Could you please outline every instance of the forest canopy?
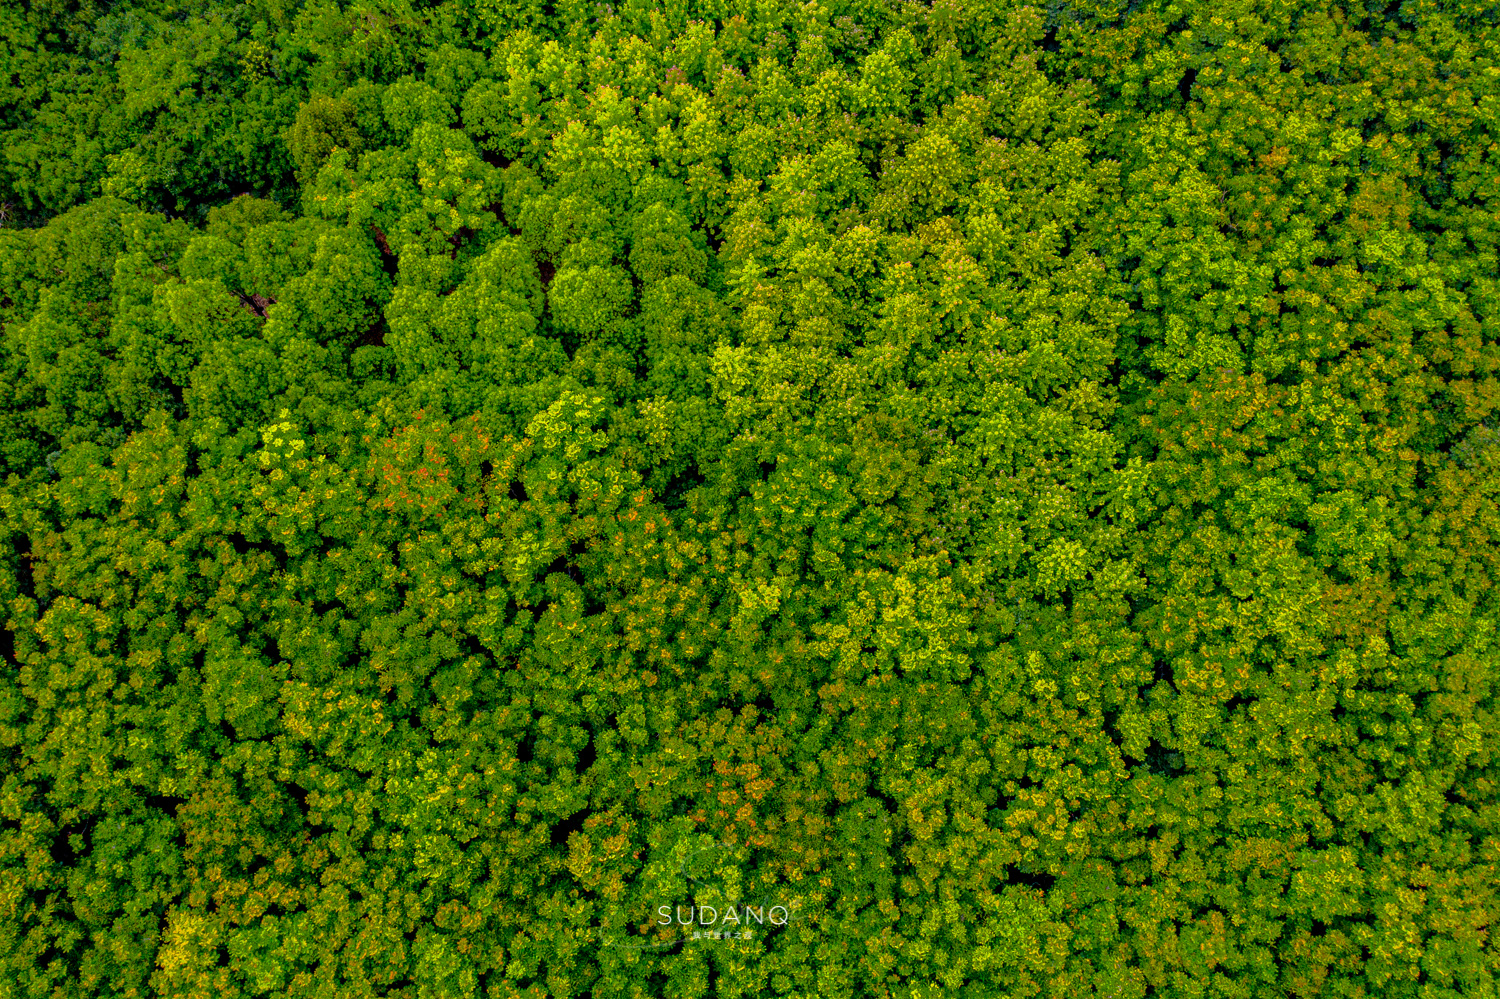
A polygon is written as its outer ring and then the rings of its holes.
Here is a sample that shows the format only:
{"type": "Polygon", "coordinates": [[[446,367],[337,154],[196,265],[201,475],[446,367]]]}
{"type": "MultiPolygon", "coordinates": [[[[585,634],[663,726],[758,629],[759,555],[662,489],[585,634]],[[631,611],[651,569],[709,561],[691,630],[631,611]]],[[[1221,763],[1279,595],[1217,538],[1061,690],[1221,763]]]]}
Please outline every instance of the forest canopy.
{"type": "Polygon", "coordinates": [[[0,7],[0,996],[560,999],[658,997],[1420,999],[1496,995],[1500,881],[1500,637],[1500,13],[1478,0],[1379,2],[1013,0],[247,0],[39,0],[0,7]]]}

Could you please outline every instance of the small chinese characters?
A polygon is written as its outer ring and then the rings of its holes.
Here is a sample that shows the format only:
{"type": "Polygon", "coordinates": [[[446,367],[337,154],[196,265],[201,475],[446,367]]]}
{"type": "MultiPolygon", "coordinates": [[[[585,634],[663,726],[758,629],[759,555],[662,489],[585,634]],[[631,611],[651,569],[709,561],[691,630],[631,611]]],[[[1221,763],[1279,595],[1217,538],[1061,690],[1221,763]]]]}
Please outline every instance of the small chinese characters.
{"type": "Polygon", "coordinates": [[[732,931],[701,931],[695,930],[692,934],[691,940],[742,940],[753,939],[754,935],[752,930],[732,931]]]}

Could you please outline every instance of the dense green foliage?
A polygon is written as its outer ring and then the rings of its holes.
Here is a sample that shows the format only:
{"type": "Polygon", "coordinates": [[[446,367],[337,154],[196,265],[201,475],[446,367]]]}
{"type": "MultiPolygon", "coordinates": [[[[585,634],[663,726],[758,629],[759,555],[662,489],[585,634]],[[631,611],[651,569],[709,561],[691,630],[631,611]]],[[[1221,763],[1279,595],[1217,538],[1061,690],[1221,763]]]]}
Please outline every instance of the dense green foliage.
{"type": "Polygon", "coordinates": [[[1474,0],[1359,3],[955,0],[251,1],[235,5],[42,0],[0,6],[0,608],[0,999],[28,997],[1069,997],[1495,997],[1500,886],[1500,638],[1500,15],[1474,0]],[[760,900],[792,914],[744,939],[698,939],[657,912],[760,900]]]}

